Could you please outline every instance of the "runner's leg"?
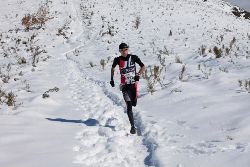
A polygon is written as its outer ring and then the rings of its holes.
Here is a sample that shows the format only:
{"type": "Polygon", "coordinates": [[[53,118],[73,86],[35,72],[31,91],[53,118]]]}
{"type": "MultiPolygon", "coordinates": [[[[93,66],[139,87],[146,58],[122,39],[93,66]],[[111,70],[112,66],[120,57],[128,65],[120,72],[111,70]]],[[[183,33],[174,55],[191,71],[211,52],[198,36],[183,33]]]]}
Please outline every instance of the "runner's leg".
{"type": "Polygon", "coordinates": [[[132,109],[132,102],[130,101],[125,102],[127,103],[127,111],[128,117],[132,128],[133,126],[134,128],[134,121],[132,109]]]}

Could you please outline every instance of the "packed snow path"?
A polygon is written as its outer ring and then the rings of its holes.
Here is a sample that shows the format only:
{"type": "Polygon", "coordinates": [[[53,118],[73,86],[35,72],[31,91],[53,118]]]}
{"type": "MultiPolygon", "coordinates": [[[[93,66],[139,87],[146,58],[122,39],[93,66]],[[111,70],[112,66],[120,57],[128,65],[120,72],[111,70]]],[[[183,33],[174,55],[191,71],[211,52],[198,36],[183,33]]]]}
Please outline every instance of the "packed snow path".
{"type": "Polygon", "coordinates": [[[148,154],[146,146],[143,145],[143,140],[141,136],[133,135],[128,134],[130,126],[126,113],[124,113],[124,107],[118,105],[108,97],[100,86],[86,76],[79,70],[74,62],[68,61],[69,67],[66,68],[71,70],[69,72],[68,84],[72,94],[72,103],[75,103],[76,109],[82,111],[82,119],[83,129],[75,136],[79,141],[79,145],[75,146],[73,149],[79,153],[75,160],[75,163],[80,163],[86,166],[115,166],[119,165],[126,166],[145,166],[144,161],[148,154]]]}

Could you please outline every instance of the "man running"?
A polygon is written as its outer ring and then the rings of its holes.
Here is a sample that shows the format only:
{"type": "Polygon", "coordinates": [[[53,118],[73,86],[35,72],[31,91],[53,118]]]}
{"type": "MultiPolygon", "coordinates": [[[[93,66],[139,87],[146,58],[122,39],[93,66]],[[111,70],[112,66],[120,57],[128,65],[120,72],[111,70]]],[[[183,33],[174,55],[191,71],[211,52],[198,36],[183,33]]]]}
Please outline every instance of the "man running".
{"type": "Polygon", "coordinates": [[[134,123],[133,113],[132,110],[132,106],[136,106],[137,102],[137,94],[138,96],[137,87],[137,81],[139,81],[140,77],[140,75],[144,72],[145,68],[143,63],[141,61],[136,55],[128,54],[128,50],[129,46],[125,43],[121,43],[119,46],[119,51],[121,54],[121,56],[115,58],[111,69],[111,79],[110,83],[113,88],[115,86],[113,78],[116,65],[119,65],[120,72],[121,78],[120,90],[122,91],[124,99],[126,103],[127,107],[127,112],[131,127],[130,133],[134,134],[136,133],[136,129],[134,123]],[[137,74],[136,71],[136,65],[135,63],[139,64],[140,68],[139,72],[137,74]]]}

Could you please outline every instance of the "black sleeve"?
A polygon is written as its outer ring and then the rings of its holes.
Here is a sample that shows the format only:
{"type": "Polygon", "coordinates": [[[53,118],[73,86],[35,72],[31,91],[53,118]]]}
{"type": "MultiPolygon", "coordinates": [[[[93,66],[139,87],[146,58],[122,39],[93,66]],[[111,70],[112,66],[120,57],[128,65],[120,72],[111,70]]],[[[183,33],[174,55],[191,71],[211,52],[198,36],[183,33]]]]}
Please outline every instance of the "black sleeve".
{"type": "Polygon", "coordinates": [[[140,67],[143,67],[144,65],[138,56],[134,55],[134,59],[137,64],[139,64],[140,67]]]}
{"type": "Polygon", "coordinates": [[[113,62],[112,67],[115,68],[117,64],[118,66],[119,63],[119,57],[116,57],[113,62]]]}

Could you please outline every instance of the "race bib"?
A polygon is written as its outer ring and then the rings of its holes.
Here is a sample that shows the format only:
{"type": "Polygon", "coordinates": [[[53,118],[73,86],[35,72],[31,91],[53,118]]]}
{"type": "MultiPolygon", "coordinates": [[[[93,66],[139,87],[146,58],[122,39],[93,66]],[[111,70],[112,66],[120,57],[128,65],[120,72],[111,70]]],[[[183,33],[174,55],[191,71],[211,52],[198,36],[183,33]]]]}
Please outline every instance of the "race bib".
{"type": "Polygon", "coordinates": [[[134,83],[134,78],[135,74],[132,72],[124,74],[125,78],[127,83],[134,83]]]}

